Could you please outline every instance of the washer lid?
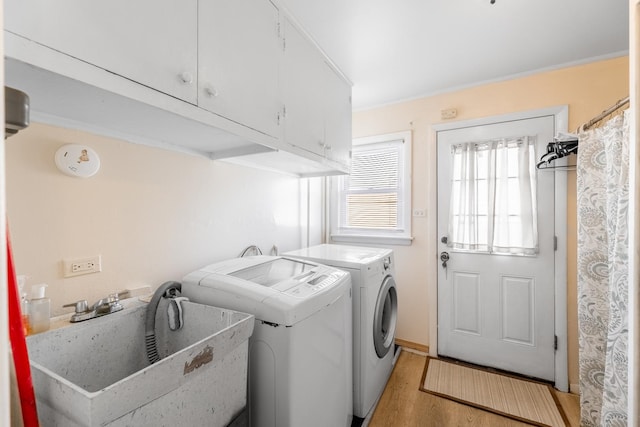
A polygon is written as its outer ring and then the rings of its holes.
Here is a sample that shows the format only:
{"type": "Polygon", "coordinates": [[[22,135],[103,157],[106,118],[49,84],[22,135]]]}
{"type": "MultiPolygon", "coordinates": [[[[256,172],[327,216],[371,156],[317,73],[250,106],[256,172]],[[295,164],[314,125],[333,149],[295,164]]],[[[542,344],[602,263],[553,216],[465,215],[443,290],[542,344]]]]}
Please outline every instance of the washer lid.
{"type": "Polygon", "coordinates": [[[285,253],[288,256],[310,259],[320,263],[325,262],[335,266],[349,268],[355,268],[360,269],[362,265],[367,265],[379,260],[392,254],[392,250],[389,249],[353,246],[330,244],[323,244],[285,253]]]}
{"type": "Polygon", "coordinates": [[[279,290],[285,290],[291,285],[292,279],[301,280],[313,274],[312,269],[317,265],[296,260],[284,258],[277,258],[261,263],[253,263],[236,271],[228,272],[230,276],[237,277],[258,284],[268,287],[274,287],[279,290]]]}
{"type": "Polygon", "coordinates": [[[333,303],[343,294],[351,290],[350,274],[331,267],[308,262],[281,257],[262,256],[233,259],[205,267],[186,276],[183,280],[183,291],[185,295],[197,302],[215,305],[252,314],[259,320],[290,326],[310,316],[314,313],[333,303]]]}

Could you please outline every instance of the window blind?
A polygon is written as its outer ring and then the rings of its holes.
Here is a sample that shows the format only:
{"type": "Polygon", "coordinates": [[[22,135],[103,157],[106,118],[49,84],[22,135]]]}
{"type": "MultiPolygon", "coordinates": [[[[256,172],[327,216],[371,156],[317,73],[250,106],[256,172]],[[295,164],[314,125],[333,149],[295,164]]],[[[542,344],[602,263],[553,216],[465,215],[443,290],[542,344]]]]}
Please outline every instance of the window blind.
{"type": "Polygon", "coordinates": [[[387,142],[354,146],[352,156],[352,168],[350,176],[342,178],[342,182],[340,210],[340,218],[341,228],[353,228],[387,230],[403,230],[402,220],[403,192],[403,140],[395,140],[387,142]]]}

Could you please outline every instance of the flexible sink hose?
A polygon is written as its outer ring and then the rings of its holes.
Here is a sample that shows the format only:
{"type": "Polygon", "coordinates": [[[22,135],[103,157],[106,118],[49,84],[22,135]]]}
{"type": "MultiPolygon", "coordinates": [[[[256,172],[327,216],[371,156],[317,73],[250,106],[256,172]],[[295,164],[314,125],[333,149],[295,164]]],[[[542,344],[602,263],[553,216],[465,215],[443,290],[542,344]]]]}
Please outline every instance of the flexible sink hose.
{"type": "Polygon", "coordinates": [[[161,359],[158,354],[155,331],[155,321],[158,305],[162,297],[176,297],[181,291],[181,282],[169,281],[162,284],[155,292],[147,308],[145,326],[145,339],[146,351],[148,359],[151,364],[155,363],[161,359]]]}

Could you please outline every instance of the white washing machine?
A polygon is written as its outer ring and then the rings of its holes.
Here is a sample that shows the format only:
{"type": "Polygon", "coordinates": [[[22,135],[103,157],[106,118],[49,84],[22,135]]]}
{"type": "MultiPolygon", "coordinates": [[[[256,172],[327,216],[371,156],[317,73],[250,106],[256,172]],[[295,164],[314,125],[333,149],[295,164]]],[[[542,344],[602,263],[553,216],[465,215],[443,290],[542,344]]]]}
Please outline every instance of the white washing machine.
{"type": "Polygon", "coordinates": [[[350,273],[352,278],[353,300],[353,352],[354,416],[365,418],[383,391],[393,368],[395,330],[397,318],[397,295],[394,277],[394,262],[393,251],[388,249],[361,247],[341,245],[324,244],[286,253],[285,255],[312,261],[339,268],[350,273]]]}
{"type": "MultiPolygon", "coordinates": [[[[254,332],[249,341],[249,414],[250,424],[257,427],[350,426],[353,418],[352,389],[352,319],[351,282],[349,274],[334,268],[306,261],[270,256],[257,256],[233,259],[210,265],[186,276],[182,282],[182,295],[193,301],[253,314],[256,319],[254,332]]],[[[217,392],[224,393],[224,388],[217,389],[214,383],[211,387],[217,392]]]]}

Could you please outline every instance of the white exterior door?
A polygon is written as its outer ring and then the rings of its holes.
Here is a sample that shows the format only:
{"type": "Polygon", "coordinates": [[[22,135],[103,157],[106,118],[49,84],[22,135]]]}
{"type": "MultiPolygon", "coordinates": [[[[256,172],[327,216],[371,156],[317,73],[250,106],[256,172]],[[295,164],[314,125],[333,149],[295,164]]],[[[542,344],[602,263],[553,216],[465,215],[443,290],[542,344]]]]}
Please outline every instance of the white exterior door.
{"type": "Polygon", "coordinates": [[[555,380],[554,327],[555,308],[554,255],[554,173],[537,171],[536,176],[538,251],[533,255],[511,255],[488,250],[454,249],[448,240],[450,215],[451,205],[453,148],[455,144],[525,136],[535,138],[536,152],[533,161],[545,152],[546,144],[554,138],[554,115],[440,131],[437,134],[438,168],[438,255],[449,258],[445,265],[439,262],[438,279],[438,354],[445,356],[551,381],[555,380]]]}

